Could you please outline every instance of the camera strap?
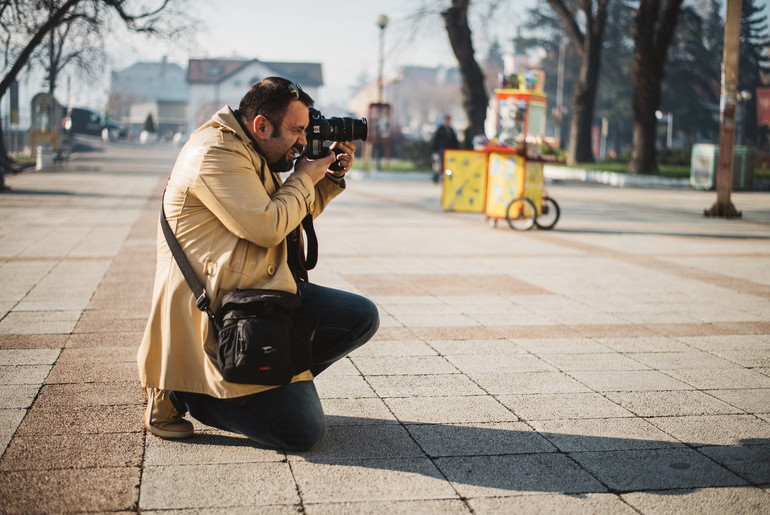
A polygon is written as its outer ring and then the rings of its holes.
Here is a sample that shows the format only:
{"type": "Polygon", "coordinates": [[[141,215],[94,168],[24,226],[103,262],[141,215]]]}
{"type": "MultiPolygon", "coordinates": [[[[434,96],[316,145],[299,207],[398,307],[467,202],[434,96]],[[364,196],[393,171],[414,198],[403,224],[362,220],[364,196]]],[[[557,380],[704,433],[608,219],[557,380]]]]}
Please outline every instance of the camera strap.
{"type": "Polygon", "coordinates": [[[304,281],[308,281],[308,276],[307,271],[311,270],[317,265],[318,252],[317,237],[313,225],[313,219],[312,214],[308,214],[302,221],[300,225],[291,232],[287,237],[288,256],[287,260],[290,268],[297,278],[304,281]],[[303,247],[303,240],[307,241],[307,253],[303,247]],[[302,234],[303,230],[305,235],[304,240],[302,234]]]}

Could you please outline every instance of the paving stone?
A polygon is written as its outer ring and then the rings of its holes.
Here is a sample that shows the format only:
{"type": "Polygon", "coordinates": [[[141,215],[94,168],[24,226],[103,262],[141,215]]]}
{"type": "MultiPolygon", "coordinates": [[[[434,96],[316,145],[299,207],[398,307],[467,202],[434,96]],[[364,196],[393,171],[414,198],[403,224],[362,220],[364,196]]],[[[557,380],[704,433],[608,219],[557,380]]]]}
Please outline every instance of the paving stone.
{"type": "Polygon", "coordinates": [[[446,356],[446,359],[456,367],[461,372],[468,374],[495,373],[511,373],[547,371],[553,371],[554,367],[538,357],[522,353],[491,356],[487,355],[457,356],[446,356]]]}
{"type": "Polygon", "coordinates": [[[36,404],[28,413],[20,427],[17,434],[22,436],[43,435],[86,434],[136,432],[141,432],[143,428],[142,421],[142,407],[133,405],[70,407],[60,407],[52,409],[40,409],[36,404]]]}
{"type": "Polygon", "coordinates": [[[467,505],[462,500],[450,500],[391,501],[369,502],[360,502],[304,504],[305,512],[310,515],[337,515],[341,513],[353,513],[361,515],[379,515],[413,513],[427,513],[466,514],[472,513],[467,505]]]}
{"type": "Polygon", "coordinates": [[[114,331],[119,332],[137,332],[142,331],[146,328],[147,321],[143,319],[127,319],[99,320],[90,319],[86,320],[79,320],[72,333],[105,333],[109,334],[114,331]]]}
{"type": "Polygon", "coordinates": [[[750,413],[770,413],[770,389],[731,389],[727,390],[709,390],[705,392],[731,405],[750,413]]]}
{"type": "Polygon", "coordinates": [[[0,350],[0,365],[50,365],[56,362],[61,350],[57,349],[4,349],[0,350]]]}
{"type": "Polygon", "coordinates": [[[447,327],[443,326],[437,327],[410,327],[411,334],[423,340],[447,340],[486,339],[505,338],[505,335],[501,335],[498,328],[493,328],[478,326],[469,327],[465,326],[461,327],[447,327]]]}
{"type": "Polygon", "coordinates": [[[658,370],[688,369],[691,368],[693,363],[698,363],[700,369],[710,368],[725,369],[736,369],[735,363],[712,355],[704,352],[691,351],[689,352],[649,353],[638,353],[630,354],[629,356],[658,370]]]}
{"type": "Polygon", "coordinates": [[[506,513],[513,513],[525,515],[531,515],[553,513],[589,513],[599,515],[633,514],[637,512],[622,500],[619,496],[612,494],[593,493],[576,495],[563,494],[522,495],[503,497],[481,497],[470,499],[468,502],[476,514],[506,513]]]}
{"type": "Polygon", "coordinates": [[[47,470],[73,468],[78,469],[96,467],[139,467],[142,454],[143,438],[142,433],[114,433],[112,434],[90,434],[87,439],[80,434],[72,434],[53,436],[18,436],[14,438],[0,461],[0,470],[47,470]]]}
{"type": "Polygon", "coordinates": [[[0,503],[4,513],[25,515],[33,513],[70,513],[75,511],[106,513],[111,512],[132,512],[138,499],[140,478],[140,471],[137,466],[130,467],[42,470],[0,471],[0,503]]]}
{"type": "Polygon", "coordinates": [[[6,366],[0,365],[0,385],[41,385],[51,371],[52,365],[14,365],[6,366]]]}
{"type": "Polygon", "coordinates": [[[727,335],[710,335],[702,336],[682,337],[676,338],[692,347],[711,352],[736,351],[759,350],[767,351],[770,347],[770,341],[766,334],[762,335],[746,334],[729,334],[727,335]]]}
{"type": "Polygon", "coordinates": [[[699,369],[680,369],[667,371],[671,375],[684,382],[691,385],[696,388],[701,389],[760,388],[770,388],[770,377],[764,375],[756,371],[739,368],[732,368],[730,369],[708,369],[706,372],[699,369]]]}
{"type": "Polygon", "coordinates": [[[324,374],[317,377],[314,380],[320,399],[346,398],[351,399],[373,397],[377,396],[372,389],[368,382],[361,376],[348,375],[346,376],[328,376],[324,374]]]}
{"type": "Polygon", "coordinates": [[[744,480],[692,449],[686,448],[672,448],[668,449],[638,450],[627,450],[571,453],[570,456],[611,489],[621,492],[629,492],[643,490],[678,489],[687,488],[703,488],[719,486],[742,486],[747,484],[744,480]]]}
{"type": "Polygon", "coordinates": [[[493,395],[552,393],[575,393],[592,391],[587,387],[563,372],[546,372],[527,372],[512,374],[474,374],[470,377],[483,389],[493,395]]]}
{"type": "Polygon", "coordinates": [[[606,488],[587,472],[564,454],[554,453],[540,453],[516,455],[451,457],[439,458],[435,459],[437,466],[457,490],[461,496],[466,498],[497,497],[530,492],[561,492],[567,494],[578,493],[607,492],[606,488]]]}
{"type": "Polygon", "coordinates": [[[409,457],[405,458],[310,462],[292,462],[292,470],[305,503],[400,501],[412,500],[459,499],[455,491],[436,467],[428,458],[409,457]]]}
{"type": "Polygon", "coordinates": [[[610,371],[643,370],[649,369],[649,367],[629,357],[616,353],[584,353],[580,354],[546,354],[542,355],[542,359],[557,369],[563,371],[610,371]]]}
{"type": "Polygon", "coordinates": [[[520,422],[504,422],[502,423],[475,423],[471,425],[449,424],[412,424],[405,426],[415,440],[429,457],[517,454],[526,453],[555,452],[556,448],[540,435],[525,424],[520,422]]]}
{"type": "Polygon", "coordinates": [[[525,350],[512,340],[505,340],[498,339],[494,340],[437,340],[429,341],[426,343],[440,354],[445,356],[454,355],[472,355],[497,356],[519,354],[525,353],[525,350]]]}
{"type": "Polygon", "coordinates": [[[0,321],[0,334],[54,334],[71,333],[76,324],[81,312],[77,310],[69,311],[15,311],[8,314],[0,321]]]}
{"type": "Polygon", "coordinates": [[[65,334],[4,334],[0,339],[0,349],[40,349],[63,348],[70,335],[65,334]]]}
{"type": "Polygon", "coordinates": [[[683,390],[694,389],[690,385],[657,371],[646,371],[573,371],[569,374],[580,382],[597,391],[607,392],[616,391],[641,391],[664,390],[683,390]]]}
{"type": "MultiPolygon", "coordinates": [[[[192,508],[188,509],[156,510],[142,510],[141,513],[151,515],[186,515],[199,514],[204,512],[208,515],[252,515],[254,512],[254,507],[248,507],[244,506],[236,507],[228,506],[230,507],[219,508],[209,507],[203,510],[192,508]]],[[[259,514],[272,515],[295,515],[301,511],[302,507],[300,504],[276,504],[274,505],[267,505],[259,506],[259,514]]]]}
{"type": "Polygon", "coordinates": [[[52,384],[73,383],[77,384],[94,382],[101,383],[110,383],[118,381],[123,382],[137,382],[137,374],[136,363],[127,362],[117,363],[101,363],[97,366],[84,362],[71,362],[58,364],[51,371],[46,380],[46,384],[52,384]]]}
{"type": "MultiPolygon", "coordinates": [[[[580,339],[584,336],[569,325],[560,325],[550,320],[549,323],[540,325],[525,325],[495,326],[489,328],[492,335],[501,339],[513,339],[518,341],[520,339],[580,339]]],[[[489,339],[490,336],[477,335],[479,336],[468,335],[466,339],[489,339]]],[[[442,338],[431,338],[434,339],[444,339],[442,338]]]]}
{"type": "Polygon", "coordinates": [[[25,409],[30,407],[37,394],[40,389],[38,385],[0,385],[0,407],[8,409],[25,409]]]}
{"type": "Polygon", "coordinates": [[[281,504],[298,504],[300,501],[292,474],[287,463],[275,462],[253,463],[199,464],[193,465],[151,466],[145,467],[142,477],[142,488],[139,503],[140,510],[159,510],[193,508],[205,512],[210,508],[220,509],[224,507],[248,507],[252,510],[264,505],[281,504]]]}
{"type": "Polygon", "coordinates": [[[404,423],[453,423],[518,421],[517,417],[497,401],[487,396],[461,396],[463,397],[411,398],[393,398],[385,399],[386,404],[399,420],[404,423]]]}
{"type": "Polygon", "coordinates": [[[22,409],[0,409],[0,450],[0,457],[10,442],[18,427],[26,414],[26,410],[22,409]]]}
{"type": "Polygon", "coordinates": [[[715,354],[729,361],[748,368],[757,368],[762,367],[766,368],[770,367],[770,349],[748,349],[746,350],[736,350],[714,351],[715,354]]]}
{"type": "Polygon", "coordinates": [[[145,405],[145,398],[136,380],[127,382],[72,384],[59,384],[43,385],[35,403],[35,408],[50,409],[58,407],[70,408],[84,406],[103,406],[128,404],[133,405],[145,405]]]}
{"type": "Polygon", "coordinates": [[[644,420],[635,418],[614,418],[612,419],[583,419],[540,421],[529,421],[530,425],[563,452],[589,451],[599,451],[641,449],[656,449],[682,446],[677,440],[644,420]]]}
{"type": "Polygon", "coordinates": [[[733,445],[740,444],[746,440],[770,438],[770,424],[751,415],[702,415],[698,416],[648,418],[649,422],[675,437],[692,445],[733,445]]]}
{"type": "Polygon", "coordinates": [[[368,376],[366,380],[381,398],[397,397],[439,397],[467,395],[482,395],[486,393],[466,376],[459,374],[427,375],[368,376]]]}
{"type": "Polygon", "coordinates": [[[425,343],[419,340],[401,341],[396,340],[394,341],[388,341],[378,342],[372,345],[368,344],[358,348],[349,355],[352,357],[393,357],[416,356],[437,355],[436,351],[425,343]]]}
{"type": "Polygon", "coordinates": [[[652,337],[620,338],[597,338],[598,343],[622,353],[643,353],[666,352],[686,352],[692,350],[691,347],[682,342],[670,337],[660,336],[652,337]]]}
{"type": "Polygon", "coordinates": [[[330,425],[325,439],[310,451],[302,453],[296,453],[296,457],[292,458],[290,452],[290,459],[301,459],[313,462],[324,462],[332,460],[415,457],[424,457],[423,452],[403,426],[395,424],[359,425],[346,424],[342,425],[330,425]]]}
{"type": "Polygon", "coordinates": [[[358,398],[354,399],[324,399],[322,404],[325,413],[330,424],[364,424],[397,423],[396,419],[382,399],[376,398],[358,398]]]}
{"type": "Polygon", "coordinates": [[[447,374],[456,373],[457,369],[443,357],[439,356],[408,356],[404,357],[353,357],[349,358],[364,375],[372,376],[379,375],[391,375],[396,374],[400,375],[419,374],[447,374]]]}
{"type": "Polygon", "coordinates": [[[744,479],[756,485],[770,485],[770,439],[766,437],[759,439],[748,439],[743,441],[741,446],[724,446],[704,447],[699,449],[700,452],[710,457],[744,479]]]}
{"type": "Polygon", "coordinates": [[[608,347],[593,339],[576,337],[574,338],[538,338],[522,339],[518,338],[514,340],[518,346],[538,356],[545,356],[549,354],[566,355],[586,353],[603,353],[611,351],[608,347]]]}
{"type": "Polygon", "coordinates": [[[614,402],[622,406],[635,415],[642,417],[660,417],[717,414],[728,414],[741,413],[739,409],[704,392],[683,390],[685,391],[655,391],[633,392],[607,392],[605,395],[614,402]]]}
{"type": "MultiPolygon", "coordinates": [[[[153,466],[172,466],[191,465],[277,462],[284,461],[285,457],[283,452],[261,448],[244,436],[222,431],[206,432],[196,431],[192,437],[179,440],[166,440],[149,435],[146,440],[145,447],[144,465],[148,467],[153,466]]],[[[141,417],[137,418],[141,425],[141,417]]]]}
{"type": "Polygon", "coordinates": [[[139,331],[131,332],[90,333],[84,333],[72,334],[69,338],[66,345],[68,349],[81,348],[108,347],[120,347],[138,349],[142,336],[143,332],[139,331]]]}
{"type": "Polygon", "coordinates": [[[760,514],[765,513],[770,502],[770,491],[748,487],[732,488],[707,488],[683,490],[673,490],[625,493],[621,496],[624,501],[642,513],[657,514],[680,514],[690,513],[713,514],[737,513],[744,514],[760,514]]]}
{"type": "Polygon", "coordinates": [[[72,365],[80,363],[88,363],[98,367],[105,363],[136,363],[136,349],[124,347],[112,347],[82,348],[73,348],[69,346],[63,350],[57,363],[59,366],[66,365],[72,365]]]}
{"type": "Polygon", "coordinates": [[[323,371],[323,378],[346,376],[352,375],[355,376],[361,376],[361,373],[352,362],[350,358],[348,357],[339,360],[323,371]]]}
{"type": "Polygon", "coordinates": [[[497,399],[524,420],[559,420],[581,418],[599,418],[632,417],[632,413],[597,393],[567,393],[559,394],[500,395],[497,399]]]}
{"type": "Polygon", "coordinates": [[[367,345],[370,345],[379,341],[407,340],[415,338],[415,333],[410,328],[402,327],[381,327],[367,345]]]}

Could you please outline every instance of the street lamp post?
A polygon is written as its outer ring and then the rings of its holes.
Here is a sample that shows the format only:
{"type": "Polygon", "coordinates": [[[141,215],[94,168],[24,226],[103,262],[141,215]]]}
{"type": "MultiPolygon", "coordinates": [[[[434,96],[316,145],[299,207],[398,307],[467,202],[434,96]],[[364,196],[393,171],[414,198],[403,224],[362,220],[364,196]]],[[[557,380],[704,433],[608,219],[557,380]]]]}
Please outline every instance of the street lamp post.
{"type": "Polygon", "coordinates": [[[378,111],[376,133],[377,137],[375,143],[377,152],[376,157],[376,169],[380,171],[383,151],[382,146],[382,131],[383,125],[380,120],[382,111],[383,95],[383,79],[384,57],[384,41],[385,29],[388,24],[388,17],[384,14],[380,14],[377,19],[377,25],[380,30],[378,74],[378,90],[377,97],[378,111]]]}
{"type": "Polygon", "coordinates": [[[377,102],[382,104],[383,98],[383,77],[384,55],[384,39],[385,29],[387,26],[389,21],[387,15],[382,14],[377,17],[377,24],[380,29],[379,63],[378,70],[378,93],[377,102]]]}

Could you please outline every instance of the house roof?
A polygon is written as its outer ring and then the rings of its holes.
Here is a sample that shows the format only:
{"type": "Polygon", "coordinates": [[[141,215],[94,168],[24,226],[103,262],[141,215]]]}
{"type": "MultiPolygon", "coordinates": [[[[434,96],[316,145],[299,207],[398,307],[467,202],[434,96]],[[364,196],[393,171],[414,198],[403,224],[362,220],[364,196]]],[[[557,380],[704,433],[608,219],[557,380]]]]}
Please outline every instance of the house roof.
{"type": "Polygon", "coordinates": [[[322,67],[320,63],[278,62],[261,61],[256,59],[248,60],[220,59],[190,59],[188,65],[187,82],[191,84],[215,84],[223,81],[237,72],[253,63],[259,63],[272,70],[278,75],[307,86],[319,86],[323,84],[322,67]]]}

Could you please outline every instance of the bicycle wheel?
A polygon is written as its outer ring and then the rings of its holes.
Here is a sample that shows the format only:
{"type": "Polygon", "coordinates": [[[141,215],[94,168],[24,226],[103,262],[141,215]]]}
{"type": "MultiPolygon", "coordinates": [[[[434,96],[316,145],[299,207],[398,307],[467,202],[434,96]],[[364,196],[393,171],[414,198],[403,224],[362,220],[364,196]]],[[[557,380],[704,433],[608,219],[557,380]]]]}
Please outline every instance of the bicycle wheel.
{"type": "Polygon", "coordinates": [[[535,219],[535,223],[539,229],[549,230],[553,228],[559,219],[560,215],[560,208],[557,202],[553,199],[547,196],[542,198],[541,209],[541,214],[535,219]]]}
{"type": "Polygon", "coordinates": [[[531,229],[535,223],[537,215],[536,207],[532,201],[526,198],[522,197],[511,200],[506,210],[506,219],[510,227],[515,230],[525,231],[531,229]]]}

